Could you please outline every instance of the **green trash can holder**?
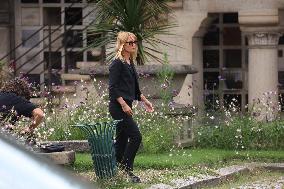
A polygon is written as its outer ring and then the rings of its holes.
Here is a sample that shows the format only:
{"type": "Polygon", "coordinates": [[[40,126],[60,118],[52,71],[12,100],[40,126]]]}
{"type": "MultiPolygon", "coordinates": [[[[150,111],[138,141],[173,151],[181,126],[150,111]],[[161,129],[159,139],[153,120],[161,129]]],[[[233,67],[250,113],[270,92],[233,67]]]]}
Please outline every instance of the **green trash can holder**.
{"type": "Polygon", "coordinates": [[[116,173],[117,169],[116,164],[115,152],[114,143],[114,137],[116,126],[121,120],[112,120],[112,121],[92,123],[88,124],[82,124],[72,125],[73,127],[77,127],[81,129],[87,136],[88,141],[90,146],[93,163],[95,172],[98,177],[102,179],[109,178],[113,177],[116,173]]]}

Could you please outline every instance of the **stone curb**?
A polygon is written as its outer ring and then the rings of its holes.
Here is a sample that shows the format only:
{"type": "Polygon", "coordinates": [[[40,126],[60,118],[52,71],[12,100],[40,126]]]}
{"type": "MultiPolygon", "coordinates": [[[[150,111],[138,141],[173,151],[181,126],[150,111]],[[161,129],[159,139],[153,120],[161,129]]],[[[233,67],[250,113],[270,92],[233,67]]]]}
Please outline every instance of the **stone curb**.
{"type": "Polygon", "coordinates": [[[75,152],[73,151],[64,151],[60,152],[44,153],[35,153],[41,157],[46,158],[50,160],[54,163],[60,165],[72,165],[75,161],[75,152]]]}
{"type": "Polygon", "coordinates": [[[214,186],[219,184],[220,182],[220,178],[222,177],[216,177],[212,178],[206,179],[199,181],[198,181],[189,185],[181,187],[177,187],[180,189],[191,189],[200,188],[206,186],[214,186]]]}
{"type": "Polygon", "coordinates": [[[220,169],[215,171],[219,176],[204,176],[208,178],[201,179],[196,177],[191,177],[187,179],[179,179],[172,181],[173,186],[161,183],[150,186],[148,189],[192,189],[201,188],[207,186],[215,186],[229,179],[233,179],[236,175],[241,174],[247,174],[255,169],[259,168],[263,168],[268,170],[277,171],[284,171],[284,163],[276,163],[260,164],[250,163],[243,166],[241,166],[235,165],[223,168],[220,169]]]}
{"type": "Polygon", "coordinates": [[[273,171],[279,171],[284,172],[284,163],[271,163],[267,164],[264,164],[262,167],[265,169],[273,171]]]}

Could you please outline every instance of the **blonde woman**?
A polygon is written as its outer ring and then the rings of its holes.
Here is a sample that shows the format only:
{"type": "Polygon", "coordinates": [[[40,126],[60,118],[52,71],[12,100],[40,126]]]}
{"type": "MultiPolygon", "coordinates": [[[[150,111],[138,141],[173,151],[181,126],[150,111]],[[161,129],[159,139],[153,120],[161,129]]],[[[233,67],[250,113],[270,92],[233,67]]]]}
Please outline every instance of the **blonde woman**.
{"type": "Polygon", "coordinates": [[[142,101],[147,112],[153,112],[154,110],[152,105],[141,92],[139,88],[138,77],[133,61],[135,60],[137,53],[137,37],[133,33],[127,32],[119,32],[117,36],[116,51],[116,56],[109,68],[109,95],[110,99],[109,110],[113,119],[118,120],[124,120],[118,124],[116,130],[116,141],[115,145],[117,162],[126,172],[133,182],[141,182],[139,177],[133,174],[133,162],[142,139],[142,137],[137,124],[133,119],[132,102],[136,100],[142,101]]]}

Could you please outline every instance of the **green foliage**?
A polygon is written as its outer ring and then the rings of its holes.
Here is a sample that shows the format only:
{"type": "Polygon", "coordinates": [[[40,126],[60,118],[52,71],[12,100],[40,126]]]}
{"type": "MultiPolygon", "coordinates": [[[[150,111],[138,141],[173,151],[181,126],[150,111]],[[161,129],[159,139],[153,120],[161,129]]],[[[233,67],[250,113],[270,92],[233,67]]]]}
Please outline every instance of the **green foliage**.
{"type": "Polygon", "coordinates": [[[138,114],[138,111],[134,117],[137,121],[140,127],[143,138],[143,146],[142,151],[148,153],[156,153],[170,150],[175,147],[174,140],[179,132],[182,125],[182,119],[179,117],[172,117],[167,114],[166,108],[160,108],[151,114],[147,113],[140,109],[138,114]]]}
{"type": "MultiPolygon", "coordinates": [[[[195,145],[199,147],[211,147],[215,148],[236,150],[253,149],[272,149],[277,150],[284,149],[284,120],[277,120],[270,122],[259,122],[254,119],[249,115],[234,115],[228,120],[223,119],[224,121],[206,125],[206,124],[199,126],[195,129],[195,145]]],[[[217,119],[216,117],[212,116],[212,118],[217,119]]]]}
{"type": "Polygon", "coordinates": [[[134,184],[128,181],[123,173],[119,172],[117,176],[111,179],[101,180],[94,178],[93,163],[90,154],[82,153],[76,153],[76,160],[74,166],[69,168],[81,174],[87,176],[93,181],[101,186],[101,188],[111,188],[115,189],[126,188],[148,188],[152,185],[158,183],[169,183],[173,180],[179,178],[190,178],[190,176],[209,175],[216,175],[215,170],[220,169],[221,167],[245,163],[253,161],[270,162],[281,162],[284,158],[284,151],[242,151],[238,153],[234,151],[215,149],[182,149],[169,152],[150,154],[148,153],[138,154],[135,159],[135,173],[143,179],[143,183],[139,184],[134,184]]]}
{"type": "MultiPolygon", "coordinates": [[[[202,164],[203,165],[212,165],[222,163],[232,160],[236,159],[246,161],[262,161],[279,162],[283,161],[284,157],[284,151],[279,151],[247,150],[241,151],[237,153],[233,150],[211,149],[179,149],[181,150],[170,151],[172,152],[154,153],[152,154],[148,153],[139,153],[135,159],[135,166],[140,169],[156,169],[191,168],[194,166],[202,164]]],[[[93,169],[92,162],[90,154],[84,153],[77,153],[76,156],[76,160],[74,168],[79,171],[90,171],[93,169]]]]}
{"type": "Polygon", "coordinates": [[[164,53],[164,62],[163,62],[161,70],[157,73],[157,77],[160,83],[161,83],[160,92],[161,97],[164,103],[164,104],[168,104],[171,101],[172,97],[171,87],[173,78],[174,76],[174,72],[169,63],[168,56],[168,54],[166,53],[164,53]]]}
{"type": "Polygon", "coordinates": [[[86,138],[85,134],[79,129],[73,126],[77,124],[91,124],[93,123],[107,121],[111,120],[108,111],[108,102],[106,97],[107,95],[106,91],[102,90],[101,93],[95,96],[89,96],[87,100],[79,105],[74,104],[70,103],[66,103],[62,109],[53,109],[53,111],[47,114],[45,121],[45,125],[42,129],[52,128],[56,131],[49,138],[49,140],[85,140],[86,138]]]}
{"type": "MultiPolygon", "coordinates": [[[[78,128],[78,130],[71,127],[74,123],[71,116],[71,111],[67,109],[66,109],[59,111],[55,109],[54,108],[53,112],[47,113],[47,119],[45,119],[45,122],[43,126],[39,127],[39,132],[41,133],[45,133],[46,131],[47,130],[52,128],[53,131],[51,135],[47,137],[47,140],[80,140],[85,139],[84,133],[82,133],[78,128]]],[[[76,111],[80,112],[80,107],[76,111]]]]}
{"type": "Polygon", "coordinates": [[[172,44],[158,38],[157,35],[172,35],[169,31],[169,29],[175,27],[175,24],[169,23],[167,18],[172,9],[166,4],[167,0],[100,0],[94,5],[97,7],[96,14],[96,18],[95,22],[90,30],[90,35],[96,36],[89,48],[100,47],[105,47],[109,49],[107,56],[108,61],[112,59],[114,56],[113,48],[115,45],[117,33],[120,31],[126,31],[134,33],[138,39],[138,55],[137,60],[138,64],[144,64],[147,60],[149,58],[162,62],[158,55],[163,53],[156,49],[161,45],[165,45],[168,46],[172,44]]]}
{"type": "MultiPolygon", "coordinates": [[[[86,139],[86,135],[77,128],[70,126],[77,124],[89,124],[97,122],[107,121],[111,120],[108,110],[108,96],[107,91],[102,90],[100,84],[96,84],[101,91],[98,95],[88,98],[86,102],[81,104],[80,106],[76,105],[71,105],[71,103],[66,103],[64,108],[60,109],[54,109],[53,112],[47,113],[44,126],[40,127],[40,133],[46,132],[51,128],[54,132],[46,138],[50,140],[75,140],[86,139]]],[[[154,113],[147,113],[141,105],[134,102],[134,118],[140,127],[143,138],[143,147],[141,151],[155,153],[164,151],[168,151],[174,147],[174,140],[178,133],[182,125],[182,121],[181,117],[173,117],[168,115],[168,108],[164,106],[156,109],[154,113]]]]}

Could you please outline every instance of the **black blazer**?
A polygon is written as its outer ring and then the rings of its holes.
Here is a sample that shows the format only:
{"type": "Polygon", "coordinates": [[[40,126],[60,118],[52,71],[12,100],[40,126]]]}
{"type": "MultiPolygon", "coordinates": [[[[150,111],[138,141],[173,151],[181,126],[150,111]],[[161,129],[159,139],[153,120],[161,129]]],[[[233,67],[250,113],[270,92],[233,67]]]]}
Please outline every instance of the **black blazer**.
{"type": "Polygon", "coordinates": [[[141,96],[140,98],[141,92],[139,86],[138,79],[138,75],[135,68],[133,63],[130,65],[123,61],[119,59],[115,59],[110,65],[109,68],[109,97],[111,101],[115,100],[120,97],[127,100],[141,100],[141,96]],[[132,66],[133,70],[130,70],[132,66]],[[133,73],[134,70],[134,75],[133,73]]]}

